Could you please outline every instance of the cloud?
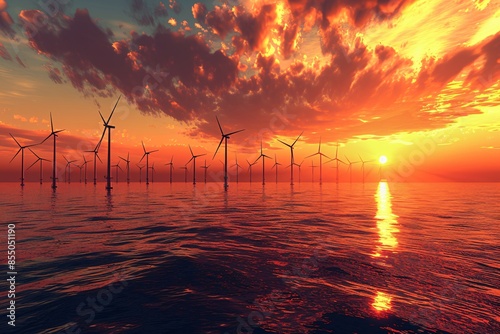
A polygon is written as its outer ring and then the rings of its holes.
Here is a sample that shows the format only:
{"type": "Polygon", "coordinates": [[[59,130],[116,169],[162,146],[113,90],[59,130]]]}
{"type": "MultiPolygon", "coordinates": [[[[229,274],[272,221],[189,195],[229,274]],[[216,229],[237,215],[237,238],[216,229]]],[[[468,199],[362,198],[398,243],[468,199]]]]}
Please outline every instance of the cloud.
{"type": "Polygon", "coordinates": [[[27,118],[21,115],[15,114],[14,113],[13,118],[16,120],[18,120],[22,122],[27,122],[28,120],[27,118]]]}
{"type": "Polygon", "coordinates": [[[157,23],[157,18],[168,17],[168,11],[164,3],[162,2],[155,6],[153,12],[149,7],[148,3],[144,0],[132,0],[130,3],[130,14],[133,19],[140,25],[145,26],[155,26],[157,23]]]}
{"type": "MultiPolygon", "coordinates": [[[[366,25],[370,21],[386,21],[402,13],[410,1],[314,1],[294,1],[287,3],[279,2],[257,6],[251,10],[242,6],[231,7],[227,5],[215,6],[210,12],[201,2],[192,7],[193,16],[211,32],[189,35],[179,31],[175,32],[159,24],[151,34],[131,32],[129,39],[118,40],[95,22],[86,10],[78,9],[74,15],[50,21],[46,28],[34,35],[28,34],[31,46],[58,66],[48,68],[49,76],[56,84],[66,80],[85,95],[112,96],[117,90],[143,113],[170,116],[178,120],[191,123],[187,134],[199,136],[219,135],[213,123],[216,114],[227,123],[246,128],[249,136],[268,136],[277,132],[284,134],[305,130],[323,132],[326,141],[368,134],[376,136],[441,127],[461,117],[480,112],[468,102],[474,97],[464,94],[468,100],[458,100],[445,111],[440,110],[438,98],[445,99],[449,94],[446,87],[461,74],[467,74],[471,85],[487,72],[498,78],[499,35],[494,36],[476,45],[458,47],[441,58],[426,58],[417,70],[412,60],[399,55],[395,48],[379,44],[372,47],[365,45],[362,38],[333,23],[345,14],[355,27],[366,25]],[[310,19],[316,24],[323,59],[322,63],[295,56],[303,30],[310,19]],[[281,53],[267,52],[275,45],[281,53]],[[218,48],[217,38],[226,45],[218,48]]],[[[27,30],[37,11],[22,11],[19,18],[27,30]]]]}
{"type": "Polygon", "coordinates": [[[14,38],[16,33],[15,32],[12,27],[14,23],[11,16],[10,15],[7,11],[8,6],[7,1],[3,0],[0,0],[0,32],[6,36],[10,38],[14,38]]]}
{"type": "Polygon", "coordinates": [[[1,57],[6,60],[12,60],[12,58],[10,54],[9,54],[7,50],[1,42],[0,44],[0,57],[1,57]]]}

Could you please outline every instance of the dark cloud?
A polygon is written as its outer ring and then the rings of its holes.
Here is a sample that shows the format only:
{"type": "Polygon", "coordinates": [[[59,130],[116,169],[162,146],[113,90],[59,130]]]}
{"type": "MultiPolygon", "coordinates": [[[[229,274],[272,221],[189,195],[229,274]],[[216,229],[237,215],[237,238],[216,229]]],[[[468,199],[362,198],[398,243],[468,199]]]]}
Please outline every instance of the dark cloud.
{"type": "Polygon", "coordinates": [[[6,36],[10,38],[14,38],[16,33],[15,32],[12,27],[14,23],[11,16],[10,15],[7,11],[8,6],[7,1],[3,0],[0,0],[0,32],[6,36]]]}
{"type": "Polygon", "coordinates": [[[10,54],[9,54],[7,50],[1,42],[0,45],[0,57],[6,60],[12,60],[12,58],[10,54]]]}
{"type": "Polygon", "coordinates": [[[179,14],[181,12],[182,8],[182,6],[175,0],[169,0],[169,8],[170,8],[177,14],[179,14]]]}
{"type": "Polygon", "coordinates": [[[208,11],[206,5],[203,3],[195,3],[192,7],[192,13],[194,18],[200,22],[204,22],[208,11]]]}
{"type": "MultiPolygon", "coordinates": [[[[218,35],[223,39],[230,32],[234,31],[235,25],[234,16],[231,10],[228,6],[224,5],[221,7],[215,6],[213,10],[205,14],[205,21],[208,27],[212,28],[214,33],[218,35]]],[[[196,14],[200,17],[203,16],[200,14],[196,14]]]]}

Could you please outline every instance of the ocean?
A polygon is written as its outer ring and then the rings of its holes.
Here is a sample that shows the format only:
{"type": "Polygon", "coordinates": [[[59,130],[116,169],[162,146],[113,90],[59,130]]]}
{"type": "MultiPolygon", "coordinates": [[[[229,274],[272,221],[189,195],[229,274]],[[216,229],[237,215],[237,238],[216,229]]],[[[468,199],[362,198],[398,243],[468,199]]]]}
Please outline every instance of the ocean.
{"type": "Polygon", "coordinates": [[[3,267],[1,333],[214,333],[500,333],[500,183],[422,183],[314,184],[232,183],[226,193],[220,184],[153,183],[147,187],[144,183],[118,183],[108,195],[103,184],[61,183],[55,192],[46,184],[27,183],[23,190],[18,183],[3,183],[0,187],[0,205],[3,220],[1,236],[3,263],[7,264],[8,229],[15,233],[15,267],[3,267]],[[10,288],[8,272],[15,272],[15,295],[5,299],[10,288]],[[15,300],[15,328],[9,322],[9,300],[15,300]]]}

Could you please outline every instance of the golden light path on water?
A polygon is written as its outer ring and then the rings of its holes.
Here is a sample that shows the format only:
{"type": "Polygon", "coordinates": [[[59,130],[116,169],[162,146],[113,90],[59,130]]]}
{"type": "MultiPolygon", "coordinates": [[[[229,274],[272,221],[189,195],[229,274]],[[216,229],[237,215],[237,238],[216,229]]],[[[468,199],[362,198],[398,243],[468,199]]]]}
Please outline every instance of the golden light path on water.
{"type": "MultiPolygon", "coordinates": [[[[387,181],[381,181],[378,186],[375,198],[377,205],[377,211],[375,216],[379,237],[377,246],[372,256],[376,258],[387,258],[389,255],[383,255],[384,251],[394,251],[398,245],[398,241],[395,235],[400,231],[397,227],[398,223],[397,218],[399,217],[392,212],[392,206],[391,195],[387,181]]],[[[391,309],[391,305],[392,297],[385,292],[377,291],[377,293],[372,304],[373,308],[378,311],[386,311],[391,309]]]]}

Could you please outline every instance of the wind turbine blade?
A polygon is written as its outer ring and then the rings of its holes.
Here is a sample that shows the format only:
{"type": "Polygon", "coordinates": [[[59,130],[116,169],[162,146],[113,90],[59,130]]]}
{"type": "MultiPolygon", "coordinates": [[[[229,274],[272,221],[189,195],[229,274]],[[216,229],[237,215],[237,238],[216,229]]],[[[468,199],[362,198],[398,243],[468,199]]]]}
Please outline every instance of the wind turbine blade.
{"type": "Polygon", "coordinates": [[[226,134],[226,136],[232,135],[243,131],[246,129],[242,129],[237,131],[236,131],[226,134]]]}
{"type": "Polygon", "coordinates": [[[348,162],[349,164],[353,164],[351,162],[345,154],[344,156],[348,162]]]}
{"type": "Polygon", "coordinates": [[[194,156],[191,157],[191,158],[185,165],[189,164],[194,158],[194,156]]]}
{"type": "Polygon", "coordinates": [[[101,137],[97,145],[97,148],[100,148],[100,146],[107,130],[107,128],[105,127],[101,137]]]}
{"type": "Polygon", "coordinates": [[[12,137],[19,147],[22,147],[19,143],[11,133],[8,134],[12,137]]]}
{"type": "Polygon", "coordinates": [[[101,163],[103,163],[101,159],[97,153],[96,154],[97,159],[98,158],[101,163]]]}
{"type": "Polygon", "coordinates": [[[192,156],[194,156],[194,154],[189,144],[188,146],[192,156]]]}
{"type": "Polygon", "coordinates": [[[194,156],[195,158],[207,155],[205,154],[202,154],[194,156]]]}
{"type": "Polygon", "coordinates": [[[152,153],[160,151],[158,150],[154,150],[152,151],[148,152],[151,153],[152,153]]]}
{"type": "Polygon", "coordinates": [[[107,125],[107,123],[100,111],[98,111],[99,114],[104,124],[107,125]]]}
{"type": "Polygon", "coordinates": [[[48,114],[50,114],[50,118],[51,130],[52,134],[54,131],[53,122],[51,113],[48,114]]]}
{"type": "Polygon", "coordinates": [[[39,158],[29,166],[26,170],[28,170],[33,166],[39,161],[43,159],[39,158]]]}
{"type": "Polygon", "coordinates": [[[143,141],[141,141],[142,146],[144,151],[145,154],[146,152],[146,151],[143,141]]]}
{"type": "Polygon", "coordinates": [[[305,157],[305,159],[312,157],[319,154],[320,153],[316,153],[312,154],[308,156],[305,157]]]}
{"type": "Polygon", "coordinates": [[[128,161],[124,158],[119,156],[119,158],[126,162],[128,161]]]}
{"type": "Polygon", "coordinates": [[[147,154],[148,153],[144,153],[144,154],[140,160],[139,159],[139,163],[142,161],[147,154]]]}
{"type": "Polygon", "coordinates": [[[301,133],[293,143],[291,146],[294,146],[295,144],[299,139],[301,137],[303,133],[303,130],[301,133]]]}
{"type": "Polygon", "coordinates": [[[121,97],[121,95],[120,95],[116,103],[115,102],[115,106],[114,106],[112,111],[109,117],[107,122],[105,123],[107,124],[109,123],[111,119],[118,104],[121,97]]]}
{"type": "Polygon", "coordinates": [[[20,153],[22,149],[20,148],[14,156],[9,162],[9,163],[12,162],[19,153],[19,151],[20,153]]]}
{"type": "Polygon", "coordinates": [[[69,163],[69,161],[63,154],[63,158],[69,163]]]}
{"type": "Polygon", "coordinates": [[[222,136],[221,141],[220,141],[218,146],[216,150],[212,159],[214,159],[224,139],[224,136],[222,136]]]}
{"type": "Polygon", "coordinates": [[[39,159],[41,159],[34,151],[29,148],[28,148],[31,152],[31,153],[37,157],[39,159]]]}
{"type": "Polygon", "coordinates": [[[42,144],[54,134],[53,133],[49,134],[42,142],[39,143],[42,144]]]}
{"type": "Polygon", "coordinates": [[[222,135],[224,136],[225,135],[222,128],[217,116],[216,117],[216,121],[217,119],[218,126],[222,135]]]}
{"type": "Polygon", "coordinates": [[[278,140],[278,141],[285,145],[289,147],[292,147],[292,145],[290,145],[284,142],[279,139],[278,140]]]}
{"type": "Polygon", "coordinates": [[[127,162],[130,162],[129,157],[129,153],[128,151],[127,158],[127,162]]]}

